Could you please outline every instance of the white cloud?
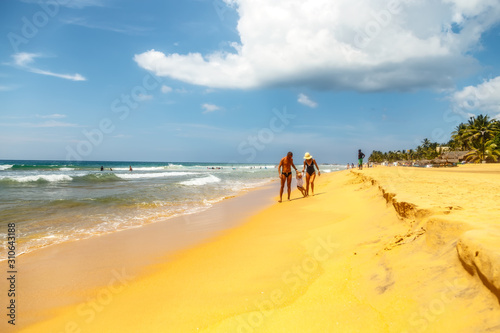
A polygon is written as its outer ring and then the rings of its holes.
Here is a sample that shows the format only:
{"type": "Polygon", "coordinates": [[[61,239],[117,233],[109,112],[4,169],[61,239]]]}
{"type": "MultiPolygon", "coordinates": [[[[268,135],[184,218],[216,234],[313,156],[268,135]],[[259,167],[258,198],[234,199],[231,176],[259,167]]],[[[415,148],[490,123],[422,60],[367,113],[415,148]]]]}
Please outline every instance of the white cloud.
{"type": "Polygon", "coordinates": [[[137,97],[138,101],[144,101],[151,100],[153,99],[153,95],[151,95],[139,94],[137,97]]]}
{"type": "Polygon", "coordinates": [[[65,118],[68,116],[61,114],[52,114],[48,115],[36,115],[37,118],[50,119],[58,119],[65,118]]]}
{"type": "Polygon", "coordinates": [[[27,53],[23,52],[21,53],[17,53],[11,56],[14,60],[14,65],[22,69],[33,73],[61,78],[74,81],[86,81],[86,78],[79,74],[78,73],[74,74],[62,74],[56,73],[49,71],[36,68],[31,66],[34,62],[34,58],[41,57],[41,55],[32,53],[27,53]]]}
{"type": "Polygon", "coordinates": [[[81,26],[86,28],[102,30],[131,35],[143,35],[147,32],[153,29],[149,28],[137,26],[125,25],[119,26],[115,26],[109,23],[110,22],[104,23],[97,23],[91,22],[87,19],[82,17],[76,17],[74,18],[60,20],[65,24],[81,26]]]}
{"type": "Polygon", "coordinates": [[[31,53],[20,52],[22,53],[17,53],[13,55],[12,56],[16,65],[21,67],[25,67],[34,62],[34,58],[38,57],[39,55],[31,53]]]}
{"type": "Polygon", "coordinates": [[[302,104],[311,108],[314,108],[318,106],[318,104],[310,99],[308,96],[302,93],[298,95],[298,102],[302,104]]]}
{"type": "Polygon", "coordinates": [[[0,126],[9,127],[14,127],[33,128],[43,128],[64,127],[82,127],[76,124],[61,122],[60,121],[50,120],[51,121],[47,121],[40,123],[0,123],[0,126]]]}
{"type": "Polygon", "coordinates": [[[460,113],[469,113],[473,114],[480,113],[484,113],[498,117],[500,116],[500,75],[498,77],[488,80],[476,86],[468,86],[459,91],[454,92],[450,97],[451,102],[454,110],[460,113]]]}
{"type": "Polygon", "coordinates": [[[360,91],[398,90],[410,90],[422,88],[450,89],[455,78],[468,73],[477,67],[477,61],[468,54],[479,45],[481,34],[500,21],[500,7],[497,0],[422,0],[418,1],[408,0],[361,0],[354,2],[350,0],[327,1],[323,0],[224,0],[236,8],[239,14],[238,31],[241,43],[233,43],[234,52],[215,52],[203,55],[199,53],[169,54],[154,50],[135,55],[134,59],[139,66],[161,76],[168,77],[192,84],[214,88],[232,88],[243,89],[276,86],[298,85],[318,89],[352,89],[360,91]]]}
{"type": "Polygon", "coordinates": [[[170,87],[165,85],[162,85],[161,90],[161,92],[165,94],[168,93],[172,92],[174,90],[170,87]]]}
{"type": "Polygon", "coordinates": [[[208,113],[216,111],[222,109],[218,106],[213,104],[210,104],[206,103],[202,105],[203,110],[204,109],[203,113],[208,113]]]}
{"type": "Polygon", "coordinates": [[[0,91],[10,91],[16,88],[13,88],[15,87],[9,86],[0,85],[0,91]]]}

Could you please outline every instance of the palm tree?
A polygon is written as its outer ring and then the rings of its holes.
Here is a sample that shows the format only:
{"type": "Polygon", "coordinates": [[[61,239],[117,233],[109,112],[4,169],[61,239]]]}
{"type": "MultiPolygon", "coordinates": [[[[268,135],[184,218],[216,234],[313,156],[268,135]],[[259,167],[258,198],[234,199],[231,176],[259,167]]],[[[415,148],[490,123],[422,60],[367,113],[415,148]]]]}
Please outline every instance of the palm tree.
{"type": "MultiPolygon", "coordinates": [[[[498,125],[496,120],[490,120],[488,116],[478,115],[480,116],[470,118],[466,127],[463,132],[461,137],[463,141],[467,142],[468,146],[474,150],[479,149],[481,150],[481,156],[485,157],[486,143],[490,141],[497,135],[499,130],[498,125]]],[[[482,160],[484,163],[485,159],[482,160]]]]}
{"type": "Polygon", "coordinates": [[[467,142],[463,140],[465,129],[466,131],[467,125],[463,123],[461,123],[456,127],[455,131],[452,132],[452,138],[450,146],[455,146],[461,150],[467,150],[468,148],[467,142]]]}
{"type": "Polygon", "coordinates": [[[431,143],[431,141],[427,138],[426,138],[422,141],[422,145],[424,149],[426,149],[430,147],[431,143]]]}
{"type": "Polygon", "coordinates": [[[497,162],[500,155],[500,150],[494,140],[490,140],[485,142],[478,142],[478,147],[473,149],[473,150],[465,155],[465,159],[470,162],[474,162],[476,163],[483,162],[483,163],[487,160],[491,160],[497,162]]]}

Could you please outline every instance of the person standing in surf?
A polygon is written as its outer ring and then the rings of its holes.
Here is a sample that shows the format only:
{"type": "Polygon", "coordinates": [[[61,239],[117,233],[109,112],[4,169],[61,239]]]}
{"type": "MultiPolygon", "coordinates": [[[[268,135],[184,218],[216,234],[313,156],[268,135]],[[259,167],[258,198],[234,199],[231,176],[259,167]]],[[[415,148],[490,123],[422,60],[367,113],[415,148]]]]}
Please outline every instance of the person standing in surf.
{"type": "Polygon", "coordinates": [[[306,196],[310,195],[309,194],[309,187],[311,187],[312,194],[314,197],[314,181],[316,176],[315,165],[318,172],[318,176],[322,175],[321,174],[319,170],[319,168],[316,162],[308,152],[307,151],[304,157],[304,163],[302,172],[306,171],[306,196]]]}
{"type": "Polygon", "coordinates": [[[284,188],[285,182],[287,182],[288,200],[290,200],[291,189],[292,175],[291,168],[293,167],[297,173],[297,169],[293,162],[293,152],[288,152],[286,157],[282,158],[278,166],[278,171],[281,182],[280,193],[280,199],[278,202],[282,203],[282,196],[284,188]]]}

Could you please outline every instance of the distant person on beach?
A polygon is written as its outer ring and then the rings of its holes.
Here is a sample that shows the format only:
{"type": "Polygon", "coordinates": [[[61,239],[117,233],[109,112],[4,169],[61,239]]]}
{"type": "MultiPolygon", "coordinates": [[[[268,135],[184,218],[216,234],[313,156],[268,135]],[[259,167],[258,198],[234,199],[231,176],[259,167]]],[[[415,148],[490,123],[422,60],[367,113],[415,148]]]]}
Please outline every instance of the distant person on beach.
{"type": "Polygon", "coordinates": [[[129,167],[129,171],[133,171],[132,167],[130,165],[129,167]]]}
{"type": "Polygon", "coordinates": [[[306,171],[306,196],[310,195],[309,194],[309,187],[311,187],[312,195],[314,195],[314,181],[316,176],[316,172],[315,167],[315,165],[317,170],[318,168],[318,176],[320,176],[321,172],[320,174],[319,168],[316,162],[308,152],[307,151],[304,157],[304,162],[302,172],[306,171]]]}
{"type": "Polygon", "coordinates": [[[286,180],[287,184],[288,196],[288,200],[290,200],[291,188],[292,175],[291,168],[293,167],[297,173],[297,169],[293,162],[293,152],[288,152],[286,157],[282,158],[278,166],[278,173],[281,180],[280,197],[279,202],[282,202],[282,196],[284,188],[285,182],[286,180]]]}
{"type": "Polygon", "coordinates": [[[363,154],[360,148],[358,151],[358,169],[361,170],[362,170],[363,166],[363,160],[365,156],[364,152],[363,154]]]}
{"type": "Polygon", "coordinates": [[[303,176],[301,172],[297,172],[296,175],[297,188],[302,194],[304,198],[306,195],[306,190],[303,186],[303,180],[304,182],[303,176]]]}
{"type": "Polygon", "coordinates": [[[351,163],[351,169],[354,169],[354,165],[355,164],[351,163]]]}
{"type": "Polygon", "coordinates": [[[347,165],[347,169],[346,167],[347,171],[350,167],[350,164],[348,162],[347,165]]]}
{"type": "Polygon", "coordinates": [[[104,171],[104,167],[102,165],[100,169],[102,171],[104,171]]]}

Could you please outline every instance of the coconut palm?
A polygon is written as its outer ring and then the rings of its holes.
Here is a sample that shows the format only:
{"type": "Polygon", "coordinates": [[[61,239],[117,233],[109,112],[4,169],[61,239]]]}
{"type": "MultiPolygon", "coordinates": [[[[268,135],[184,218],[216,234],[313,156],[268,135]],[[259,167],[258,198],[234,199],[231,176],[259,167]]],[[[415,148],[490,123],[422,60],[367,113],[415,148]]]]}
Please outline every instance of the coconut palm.
{"type": "Polygon", "coordinates": [[[462,133],[462,139],[477,142],[481,137],[486,141],[490,140],[495,137],[499,130],[498,125],[496,120],[490,120],[489,116],[478,115],[480,116],[470,118],[465,128],[462,133]]]}
{"type": "Polygon", "coordinates": [[[452,139],[450,142],[450,146],[453,146],[453,148],[457,148],[460,150],[466,150],[469,148],[467,144],[467,141],[464,141],[463,136],[464,138],[464,133],[467,127],[467,125],[463,123],[460,123],[452,133],[451,137],[452,139]]]}
{"type": "Polygon", "coordinates": [[[483,161],[485,161],[487,142],[493,143],[493,140],[500,131],[498,121],[491,119],[487,116],[479,115],[479,116],[470,118],[467,124],[460,124],[454,134],[455,139],[463,144],[467,149],[472,149],[471,156],[475,156],[477,155],[473,152],[479,149],[481,152],[479,155],[484,157],[483,161]]]}
{"type": "Polygon", "coordinates": [[[484,142],[478,142],[476,147],[470,152],[465,155],[465,159],[470,162],[474,162],[476,163],[483,162],[487,160],[491,160],[492,161],[497,162],[500,156],[500,150],[496,143],[492,140],[494,139],[484,142]]]}

